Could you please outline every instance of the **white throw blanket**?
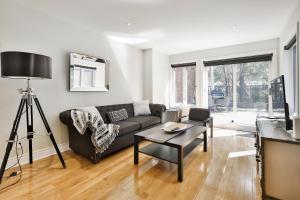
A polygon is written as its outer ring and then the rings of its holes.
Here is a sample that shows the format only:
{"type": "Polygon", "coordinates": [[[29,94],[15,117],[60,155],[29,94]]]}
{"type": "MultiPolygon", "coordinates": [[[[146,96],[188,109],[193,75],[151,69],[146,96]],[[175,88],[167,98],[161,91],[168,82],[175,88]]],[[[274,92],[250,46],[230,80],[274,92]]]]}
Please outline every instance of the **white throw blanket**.
{"type": "Polygon", "coordinates": [[[119,132],[119,125],[111,124],[105,124],[98,110],[93,106],[89,107],[80,108],[75,110],[71,110],[71,117],[73,121],[73,124],[77,130],[80,134],[84,135],[86,130],[88,127],[92,131],[91,140],[96,149],[96,153],[98,153],[102,154],[110,145],[114,140],[118,134],[119,132]]]}

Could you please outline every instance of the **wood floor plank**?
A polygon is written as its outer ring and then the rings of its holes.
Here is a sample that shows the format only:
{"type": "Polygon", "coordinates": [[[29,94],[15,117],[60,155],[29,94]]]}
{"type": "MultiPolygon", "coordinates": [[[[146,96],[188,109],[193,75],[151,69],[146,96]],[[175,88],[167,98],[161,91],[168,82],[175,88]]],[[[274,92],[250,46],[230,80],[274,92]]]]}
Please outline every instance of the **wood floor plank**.
{"type": "MultiPolygon", "coordinates": [[[[140,154],[140,161],[138,166],[133,164],[133,147],[130,147],[102,160],[99,164],[94,164],[81,156],[77,155],[71,151],[63,153],[67,165],[67,169],[62,169],[56,155],[41,160],[35,161],[33,165],[23,165],[23,178],[19,183],[6,189],[1,189],[17,180],[17,177],[4,180],[0,187],[0,200],[13,199],[40,199],[45,200],[52,199],[56,200],[65,199],[110,199],[114,200],[129,199],[159,199],[163,200],[168,199],[189,199],[206,200],[221,199],[225,200],[238,199],[260,199],[260,188],[256,172],[256,168],[255,155],[248,155],[247,152],[253,150],[254,138],[237,136],[241,132],[225,130],[231,133],[227,136],[222,129],[215,129],[215,137],[208,142],[208,152],[204,154],[202,145],[200,145],[184,159],[184,181],[181,183],[177,182],[177,165],[156,159],[146,155],[140,154]]],[[[5,173],[6,176],[14,169],[5,173]]],[[[147,145],[146,142],[141,145],[147,145]]]]}

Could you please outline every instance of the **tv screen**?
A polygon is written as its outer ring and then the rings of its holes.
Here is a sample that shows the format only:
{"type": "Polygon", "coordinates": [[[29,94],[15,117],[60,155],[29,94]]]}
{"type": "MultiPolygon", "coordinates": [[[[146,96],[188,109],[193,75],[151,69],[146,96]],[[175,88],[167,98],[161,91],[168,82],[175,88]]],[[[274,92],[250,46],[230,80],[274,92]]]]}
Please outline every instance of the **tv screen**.
{"type": "Polygon", "coordinates": [[[279,117],[284,117],[285,115],[285,101],[286,103],[285,97],[284,78],[283,74],[282,76],[279,77],[271,81],[271,86],[272,104],[274,116],[279,117]]]}
{"type": "Polygon", "coordinates": [[[286,101],[285,86],[284,79],[284,75],[281,75],[281,76],[271,81],[271,91],[272,99],[273,113],[274,117],[278,118],[279,119],[284,119],[284,127],[287,131],[288,130],[292,129],[292,121],[290,120],[288,104],[286,101]]]}

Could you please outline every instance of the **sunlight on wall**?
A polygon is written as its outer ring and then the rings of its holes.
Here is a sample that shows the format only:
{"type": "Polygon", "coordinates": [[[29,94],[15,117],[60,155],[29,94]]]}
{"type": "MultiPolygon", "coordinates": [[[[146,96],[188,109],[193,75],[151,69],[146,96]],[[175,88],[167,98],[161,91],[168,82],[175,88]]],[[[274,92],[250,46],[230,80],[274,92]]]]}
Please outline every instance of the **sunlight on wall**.
{"type": "Polygon", "coordinates": [[[164,93],[164,102],[167,108],[171,107],[170,106],[170,83],[169,80],[165,88],[164,93]]]}
{"type": "MultiPolygon", "coordinates": [[[[133,32],[133,34],[119,33],[111,32],[113,33],[107,33],[107,38],[119,42],[132,45],[140,45],[147,44],[150,42],[161,39],[166,37],[167,35],[163,30],[157,29],[152,29],[148,30],[140,32],[133,32]]],[[[128,30],[133,31],[135,30],[135,27],[133,27],[128,30]]]]}
{"type": "MultiPolygon", "coordinates": [[[[142,58],[142,51],[133,47],[127,45],[119,42],[109,36],[107,37],[108,41],[113,53],[113,55],[116,61],[118,66],[119,66],[122,74],[119,74],[120,79],[118,80],[113,80],[116,81],[123,81],[122,84],[127,86],[131,88],[129,96],[130,100],[141,100],[142,94],[142,63],[143,65],[142,58]],[[133,58],[131,54],[135,54],[134,57],[136,59],[131,59],[133,58]],[[128,49],[132,49],[131,53],[129,53],[128,49]]],[[[118,73],[113,71],[112,66],[110,69],[110,73],[118,73]]]]}
{"type": "Polygon", "coordinates": [[[161,39],[167,36],[167,33],[164,31],[160,29],[150,29],[152,30],[148,30],[140,32],[137,33],[136,36],[142,38],[147,38],[149,40],[156,40],[161,39]]]}

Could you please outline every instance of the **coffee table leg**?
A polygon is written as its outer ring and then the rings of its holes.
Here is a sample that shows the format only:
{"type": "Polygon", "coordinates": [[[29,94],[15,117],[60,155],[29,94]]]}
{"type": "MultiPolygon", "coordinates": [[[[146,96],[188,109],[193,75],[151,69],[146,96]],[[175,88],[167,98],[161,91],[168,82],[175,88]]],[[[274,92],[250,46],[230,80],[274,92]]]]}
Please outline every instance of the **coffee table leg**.
{"type": "Polygon", "coordinates": [[[204,152],[207,152],[207,132],[206,130],[203,134],[204,140],[204,152]]]}
{"type": "Polygon", "coordinates": [[[183,181],[183,149],[182,147],[178,147],[178,181],[181,182],[183,181]]]}
{"type": "Polygon", "coordinates": [[[139,157],[138,152],[139,154],[138,150],[139,152],[139,138],[136,136],[134,136],[134,164],[137,165],[139,161],[139,157]]]}

